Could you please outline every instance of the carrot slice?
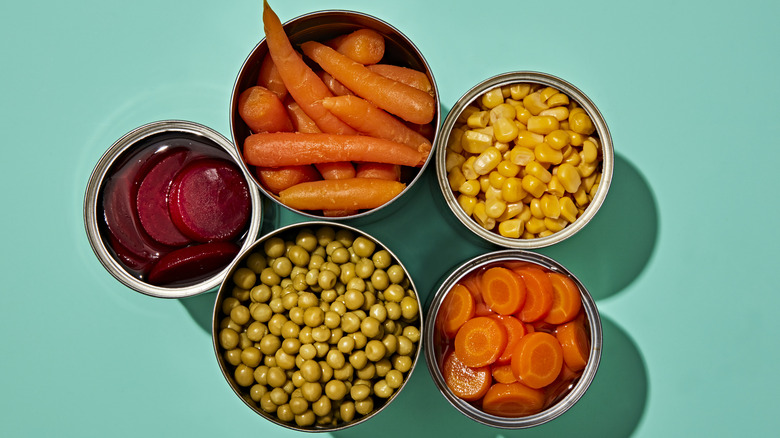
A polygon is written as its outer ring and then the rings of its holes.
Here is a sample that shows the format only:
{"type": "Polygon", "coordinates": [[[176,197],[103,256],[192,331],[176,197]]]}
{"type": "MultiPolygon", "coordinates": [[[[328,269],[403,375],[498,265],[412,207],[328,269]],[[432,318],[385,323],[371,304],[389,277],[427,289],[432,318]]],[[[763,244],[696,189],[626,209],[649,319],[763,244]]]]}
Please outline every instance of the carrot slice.
{"type": "Polygon", "coordinates": [[[576,372],[582,370],[586,365],[588,360],[590,348],[590,342],[583,324],[580,320],[575,320],[559,326],[556,331],[556,337],[561,346],[564,360],[566,364],[571,370],[576,372]]]}
{"type": "Polygon", "coordinates": [[[504,327],[508,335],[507,344],[504,350],[496,363],[505,364],[509,364],[511,361],[511,357],[514,350],[520,340],[526,333],[525,325],[523,323],[513,316],[507,315],[494,315],[493,318],[500,322],[504,327]]]}
{"type": "Polygon", "coordinates": [[[301,45],[302,52],[357,95],[369,100],[377,106],[405,120],[413,123],[424,124],[431,122],[435,115],[436,108],[434,97],[425,92],[397,81],[385,77],[373,72],[361,64],[356,62],[325,45],[314,41],[307,41],[301,45]]]}
{"type": "Polygon", "coordinates": [[[443,300],[438,318],[440,322],[440,328],[444,336],[448,338],[454,338],[460,327],[474,316],[475,303],[472,295],[466,287],[460,284],[456,284],[447,294],[443,300]]]}
{"type": "Polygon", "coordinates": [[[432,84],[428,76],[424,72],[405,67],[392,64],[376,64],[367,66],[368,69],[382,76],[405,84],[418,89],[432,95],[434,94],[432,84]]]}
{"type": "Polygon", "coordinates": [[[572,279],[563,274],[555,272],[549,272],[548,275],[551,281],[553,288],[553,301],[552,306],[544,321],[551,324],[562,324],[570,321],[576,317],[581,308],[581,302],[580,291],[572,279]]]}
{"type": "Polygon", "coordinates": [[[500,323],[489,317],[475,317],[464,323],[457,332],[454,343],[455,354],[466,366],[475,367],[490,365],[498,359],[506,346],[508,338],[506,331],[500,323]]]}
{"type": "Polygon", "coordinates": [[[475,316],[491,316],[496,315],[486,305],[482,296],[481,287],[481,280],[482,272],[478,271],[467,276],[460,280],[460,283],[467,287],[472,293],[475,299],[475,316]]]}
{"type": "Polygon", "coordinates": [[[518,382],[512,383],[496,383],[490,387],[483,398],[482,405],[484,411],[493,415],[505,417],[518,417],[530,415],[540,412],[544,404],[544,395],[543,391],[529,387],[518,382]]]}
{"type": "Polygon", "coordinates": [[[517,380],[512,371],[510,364],[499,364],[498,362],[491,365],[491,373],[493,378],[496,382],[503,383],[509,383],[516,382],[517,380]]]}
{"type": "Polygon", "coordinates": [[[483,397],[490,387],[491,381],[490,367],[486,366],[473,368],[467,366],[460,361],[454,352],[450,352],[445,357],[442,366],[442,374],[447,385],[456,396],[467,401],[476,401],[483,397]]]}
{"type": "Polygon", "coordinates": [[[403,191],[406,185],[400,182],[363,178],[347,178],[349,179],[323,180],[301,183],[279,192],[280,201],[285,205],[298,210],[355,210],[376,208],[388,202],[403,191]]]}
{"type": "Polygon", "coordinates": [[[326,44],[342,54],[357,62],[365,65],[370,64],[375,64],[381,61],[384,55],[385,47],[384,37],[376,31],[366,28],[361,28],[351,33],[338,36],[326,42],[326,44]]]}
{"type": "Polygon", "coordinates": [[[526,335],[521,338],[512,355],[511,365],[513,372],[520,382],[532,388],[541,388],[553,382],[560,373],[563,362],[562,348],[555,336],[544,332],[536,332],[526,335]]]}
{"type": "Polygon", "coordinates": [[[274,168],[255,167],[255,172],[260,183],[273,194],[277,194],[281,191],[300,183],[305,182],[319,180],[320,176],[315,168],[310,165],[300,165],[298,166],[289,166],[274,168]]]}
{"type": "Polygon", "coordinates": [[[401,169],[399,165],[383,163],[371,163],[363,162],[361,163],[357,163],[356,168],[356,175],[357,177],[382,179],[394,181],[400,181],[401,177],[401,169]]]}
{"type": "Polygon", "coordinates": [[[526,299],[526,286],[522,279],[511,270],[501,267],[493,267],[484,272],[481,281],[481,286],[482,296],[488,308],[497,313],[503,315],[509,315],[518,312],[523,305],[526,299]]]}
{"type": "Polygon", "coordinates": [[[293,130],[293,126],[285,107],[276,94],[264,87],[260,86],[254,86],[243,91],[239,96],[237,107],[240,116],[253,132],[277,132],[282,131],[289,132],[293,130]]]}
{"type": "Polygon", "coordinates": [[[538,268],[530,267],[514,270],[523,280],[527,288],[526,300],[518,315],[523,322],[533,322],[545,317],[552,307],[553,297],[553,287],[551,282],[545,271],[538,268]]]}
{"type": "Polygon", "coordinates": [[[288,96],[288,91],[270,55],[266,55],[261,63],[257,84],[266,88],[276,94],[280,100],[284,100],[288,96]]]}

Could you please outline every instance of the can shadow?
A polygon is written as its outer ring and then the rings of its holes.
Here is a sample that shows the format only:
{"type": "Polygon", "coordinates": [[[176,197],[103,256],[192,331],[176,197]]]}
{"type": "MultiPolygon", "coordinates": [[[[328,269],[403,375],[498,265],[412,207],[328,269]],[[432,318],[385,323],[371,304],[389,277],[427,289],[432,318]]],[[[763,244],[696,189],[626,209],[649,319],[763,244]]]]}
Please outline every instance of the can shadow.
{"type": "Polygon", "coordinates": [[[401,429],[406,437],[448,436],[489,437],[538,437],[561,436],[600,437],[629,437],[639,424],[645,410],[648,388],[647,370],[642,355],[634,341],[610,319],[602,317],[604,345],[599,370],[587,392],[574,406],[561,416],[543,425],[528,429],[508,430],[489,427],[467,418],[452,407],[436,388],[424,363],[419,364],[404,391],[383,411],[365,423],[331,434],[340,438],[371,436],[378,438],[397,436],[401,429]]]}

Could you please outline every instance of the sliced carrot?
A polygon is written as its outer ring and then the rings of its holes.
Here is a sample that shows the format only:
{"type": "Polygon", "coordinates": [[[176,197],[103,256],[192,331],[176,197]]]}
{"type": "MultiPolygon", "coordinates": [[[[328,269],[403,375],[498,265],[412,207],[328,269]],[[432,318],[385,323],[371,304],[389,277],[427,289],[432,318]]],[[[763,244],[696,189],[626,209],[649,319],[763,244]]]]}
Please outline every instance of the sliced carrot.
{"type": "Polygon", "coordinates": [[[405,84],[418,89],[432,95],[434,94],[432,83],[426,73],[406,67],[390,64],[374,64],[366,67],[370,70],[382,76],[405,84]]]}
{"type": "Polygon", "coordinates": [[[492,267],[483,273],[481,281],[481,288],[482,296],[488,308],[497,313],[503,315],[509,315],[518,312],[525,302],[526,298],[526,287],[523,279],[512,271],[502,267],[492,267]]]}
{"type": "Polygon", "coordinates": [[[301,183],[279,192],[280,201],[285,205],[298,210],[355,210],[376,208],[391,200],[403,191],[406,185],[400,182],[362,178],[352,178],[337,180],[323,180],[301,183]]]}
{"type": "Polygon", "coordinates": [[[356,177],[384,179],[394,181],[400,181],[401,177],[401,169],[398,165],[383,163],[372,163],[362,162],[356,164],[356,177]]]}
{"type": "Polygon", "coordinates": [[[464,365],[452,351],[446,355],[442,364],[442,374],[447,385],[456,396],[467,401],[476,401],[483,397],[490,387],[491,381],[490,367],[486,366],[473,368],[464,365]]]}
{"type": "Polygon", "coordinates": [[[489,365],[495,362],[500,356],[507,344],[508,336],[503,326],[495,320],[489,317],[475,317],[464,323],[457,332],[454,343],[455,354],[466,366],[477,367],[489,365]]]}
{"type": "Polygon", "coordinates": [[[285,107],[276,94],[264,87],[260,86],[254,86],[242,91],[238,98],[237,109],[240,117],[254,133],[261,132],[289,132],[293,130],[293,126],[285,107]]]}
{"type": "Polygon", "coordinates": [[[474,316],[475,301],[471,293],[465,286],[456,283],[443,299],[437,319],[443,335],[448,338],[454,338],[460,327],[474,316]]]}
{"type": "Polygon", "coordinates": [[[315,166],[324,179],[341,179],[354,178],[356,175],[356,170],[353,164],[347,161],[342,161],[338,162],[318,163],[315,166]]]}
{"type": "Polygon", "coordinates": [[[575,320],[559,326],[556,331],[556,337],[562,349],[563,355],[563,359],[568,367],[575,372],[582,370],[586,365],[588,360],[590,349],[590,342],[586,331],[582,322],[575,320]]]}
{"type": "Polygon", "coordinates": [[[322,99],[323,106],[343,121],[361,133],[393,141],[404,144],[427,155],[431,149],[431,143],[424,137],[411,129],[405,124],[392,115],[379,108],[365,99],[351,94],[322,99]]]}
{"type": "Polygon", "coordinates": [[[351,95],[355,95],[350,90],[334,78],[328,73],[324,71],[317,71],[316,73],[331,92],[334,96],[351,95]]]}
{"type": "Polygon", "coordinates": [[[502,383],[509,383],[516,382],[517,380],[512,371],[511,365],[507,364],[500,364],[497,362],[490,366],[493,379],[497,382],[502,383]]]}
{"type": "Polygon", "coordinates": [[[523,322],[533,322],[545,317],[552,307],[553,297],[553,287],[551,282],[545,271],[534,267],[527,267],[513,271],[519,274],[525,283],[527,292],[526,296],[526,300],[518,315],[523,322]]]}
{"type": "Polygon", "coordinates": [[[375,64],[381,61],[384,55],[385,47],[384,37],[376,31],[366,28],[362,28],[348,34],[341,35],[326,42],[326,44],[340,53],[359,63],[366,65],[371,64],[375,64]]]}
{"type": "Polygon", "coordinates": [[[525,325],[523,323],[513,316],[506,315],[494,315],[493,318],[500,322],[504,327],[508,335],[507,344],[501,355],[496,362],[499,364],[509,364],[511,361],[511,357],[514,350],[520,340],[526,333],[525,325]]]}
{"type": "Polygon", "coordinates": [[[261,63],[257,84],[266,88],[276,94],[280,100],[284,100],[288,96],[288,91],[270,55],[266,55],[261,63]]]}
{"type": "Polygon", "coordinates": [[[525,328],[526,330],[526,334],[536,332],[536,329],[532,324],[528,323],[524,323],[525,328]]]}
{"type": "Polygon", "coordinates": [[[483,410],[490,414],[503,417],[518,417],[531,415],[540,412],[544,405],[544,392],[537,389],[531,388],[518,382],[512,383],[497,383],[491,386],[485,394],[483,398],[482,405],[483,410]]]}
{"type": "Polygon", "coordinates": [[[535,332],[526,335],[521,338],[512,355],[511,365],[513,372],[520,382],[532,388],[541,388],[553,382],[560,373],[563,362],[563,355],[561,346],[555,336],[542,332],[535,332]]]}
{"type": "Polygon", "coordinates": [[[482,274],[481,271],[477,271],[461,279],[460,283],[467,287],[472,293],[475,299],[475,316],[491,316],[496,315],[486,305],[482,296],[481,287],[481,278],[482,274]]]}
{"type": "Polygon", "coordinates": [[[431,122],[435,116],[436,106],[433,96],[425,92],[402,83],[385,77],[373,72],[361,64],[356,62],[325,45],[314,41],[307,41],[300,46],[304,53],[311,59],[357,95],[369,100],[377,106],[409,122],[423,124],[431,122]]]}
{"type": "Polygon", "coordinates": [[[264,30],[269,53],[289,93],[323,132],[345,134],[356,134],[354,130],[325,109],[320,102],[324,97],[333,96],[323,82],[294,49],[287,35],[279,18],[264,0],[263,17],[264,30]]]}
{"type": "Polygon", "coordinates": [[[576,317],[581,308],[581,298],[579,289],[572,279],[563,274],[555,272],[549,272],[548,275],[551,281],[553,288],[553,300],[552,307],[543,321],[552,324],[562,324],[570,321],[576,317]]]}
{"type": "Polygon", "coordinates": [[[303,110],[297,102],[292,97],[288,96],[283,102],[287,110],[290,119],[293,125],[295,132],[306,133],[320,133],[322,132],[316,124],[303,110]]]}
{"type": "Polygon", "coordinates": [[[268,168],[256,167],[255,172],[260,183],[273,194],[277,194],[281,191],[300,183],[319,180],[320,176],[316,169],[310,165],[301,165],[299,166],[290,166],[275,168],[268,168]]]}
{"type": "Polygon", "coordinates": [[[421,166],[425,160],[423,154],[399,143],[373,137],[356,135],[344,135],[320,133],[260,133],[250,135],[244,142],[244,155],[248,164],[267,167],[347,161],[377,162],[410,166],[421,166]]]}

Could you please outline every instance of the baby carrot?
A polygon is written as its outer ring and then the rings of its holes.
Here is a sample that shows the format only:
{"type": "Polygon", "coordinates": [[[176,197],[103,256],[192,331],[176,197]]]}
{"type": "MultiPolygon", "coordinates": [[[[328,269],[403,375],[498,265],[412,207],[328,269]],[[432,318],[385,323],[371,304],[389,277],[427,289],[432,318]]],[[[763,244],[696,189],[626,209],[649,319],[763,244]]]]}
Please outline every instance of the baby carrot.
{"type": "Polygon", "coordinates": [[[310,164],[343,161],[377,162],[410,166],[421,166],[426,158],[419,152],[399,143],[368,136],[318,133],[259,133],[250,135],[244,142],[244,155],[248,164],[267,167],[276,167],[289,165],[310,164]]]}
{"type": "Polygon", "coordinates": [[[589,355],[589,340],[583,324],[580,320],[575,320],[559,326],[556,331],[556,337],[562,348],[563,354],[563,358],[567,366],[573,371],[579,371],[583,369],[587,363],[589,355]]]}
{"type": "Polygon", "coordinates": [[[521,339],[526,333],[525,325],[514,316],[495,315],[491,316],[503,325],[507,333],[507,344],[500,356],[495,363],[499,364],[509,364],[515,348],[521,339]]]}
{"type": "Polygon", "coordinates": [[[455,354],[466,366],[475,367],[490,365],[498,359],[506,346],[508,336],[502,324],[489,317],[475,317],[464,323],[457,332],[454,343],[455,354]]]}
{"type": "Polygon", "coordinates": [[[273,168],[256,167],[255,172],[260,183],[273,194],[277,194],[281,191],[297,184],[304,182],[319,180],[320,176],[316,169],[310,165],[300,165],[298,166],[289,166],[273,168]]]}
{"type": "Polygon", "coordinates": [[[399,182],[364,178],[351,178],[336,180],[321,180],[301,183],[279,192],[280,201],[285,205],[298,210],[355,210],[376,208],[391,200],[405,189],[405,184],[399,182]]]}
{"type": "Polygon", "coordinates": [[[527,291],[525,304],[523,306],[518,315],[521,321],[530,323],[536,321],[545,317],[552,307],[553,297],[553,286],[546,272],[538,268],[531,267],[514,270],[523,280],[526,286],[527,291]]]}
{"type": "Polygon", "coordinates": [[[352,95],[355,94],[334,78],[328,73],[324,71],[318,71],[317,74],[333,95],[337,96],[346,95],[352,95]]]}
{"type": "Polygon", "coordinates": [[[257,84],[266,88],[278,96],[280,100],[284,100],[288,93],[287,89],[270,55],[266,54],[261,63],[257,84]]]}
{"type": "Polygon", "coordinates": [[[431,143],[424,137],[390,114],[364,99],[353,95],[343,95],[323,99],[322,103],[324,107],[343,121],[358,131],[368,135],[393,141],[404,144],[427,155],[431,149],[431,143]]]}
{"type": "Polygon", "coordinates": [[[261,132],[278,132],[283,131],[288,132],[293,130],[293,126],[291,121],[284,106],[276,94],[264,87],[260,86],[253,86],[243,91],[239,96],[237,107],[239,114],[242,119],[254,133],[261,132]]]}
{"type": "Polygon", "coordinates": [[[401,173],[401,169],[399,165],[383,163],[376,163],[362,162],[356,164],[356,177],[384,179],[394,181],[400,181],[401,173]]]}
{"type": "Polygon", "coordinates": [[[379,107],[409,122],[423,124],[431,122],[435,116],[436,106],[433,96],[425,92],[372,72],[363,65],[354,61],[323,44],[313,41],[307,41],[300,46],[304,54],[314,61],[335,78],[356,94],[370,101],[379,107]]]}
{"type": "Polygon", "coordinates": [[[382,76],[405,84],[418,89],[432,95],[434,94],[433,87],[427,75],[423,72],[406,67],[390,64],[375,64],[366,67],[370,70],[382,76]]]}
{"type": "Polygon", "coordinates": [[[512,355],[511,366],[514,374],[520,382],[529,387],[539,389],[553,382],[560,373],[563,362],[563,354],[561,346],[555,336],[544,332],[535,332],[526,335],[521,338],[512,355]]]}
{"type": "Polygon", "coordinates": [[[490,366],[493,379],[497,382],[502,383],[510,383],[518,381],[511,369],[511,365],[507,364],[500,364],[497,362],[490,366]]]}
{"type": "Polygon", "coordinates": [[[491,377],[490,368],[487,366],[471,368],[462,363],[454,353],[451,352],[446,355],[442,364],[442,374],[447,385],[456,396],[467,401],[476,401],[483,397],[490,387],[491,381],[491,377]]]}
{"type": "Polygon", "coordinates": [[[353,164],[347,161],[319,163],[315,164],[315,166],[324,179],[328,180],[354,178],[356,175],[356,170],[353,164]]]}
{"type": "Polygon", "coordinates": [[[354,130],[325,109],[320,102],[322,98],[332,96],[329,90],[312,69],[308,67],[302,58],[293,48],[280,20],[265,0],[264,0],[263,17],[263,22],[269,53],[289,93],[302,108],[315,122],[322,131],[332,133],[355,134],[354,130]]]}
{"type": "Polygon", "coordinates": [[[283,102],[293,126],[295,132],[308,133],[318,133],[322,132],[316,124],[303,110],[297,102],[289,96],[283,101],[283,102]]]}
{"type": "Polygon", "coordinates": [[[497,313],[503,315],[509,315],[517,312],[523,305],[526,299],[526,286],[523,280],[511,270],[501,267],[493,267],[484,272],[482,276],[481,286],[482,296],[488,308],[497,313]]]}
{"type": "Polygon", "coordinates": [[[375,64],[381,61],[384,55],[385,47],[384,37],[376,31],[366,28],[362,28],[353,32],[336,37],[326,42],[326,44],[340,53],[359,63],[366,65],[371,64],[375,64]]]}
{"type": "Polygon", "coordinates": [[[563,274],[555,272],[549,272],[548,275],[551,281],[553,288],[553,301],[552,306],[544,321],[551,324],[562,324],[571,321],[579,312],[581,308],[581,301],[580,292],[573,280],[563,274]]]}
{"type": "Polygon", "coordinates": [[[544,395],[543,391],[529,387],[518,382],[511,383],[497,383],[492,385],[485,394],[482,401],[482,407],[485,412],[493,415],[505,417],[517,417],[531,415],[541,411],[544,404],[544,395]]]}
{"type": "Polygon", "coordinates": [[[466,287],[460,284],[456,284],[447,294],[442,302],[440,313],[437,318],[440,323],[440,328],[444,336],[448,338],[454,338],[460,327],[474,316],[474,308],[475,304],[473,296],[466,287]]]}

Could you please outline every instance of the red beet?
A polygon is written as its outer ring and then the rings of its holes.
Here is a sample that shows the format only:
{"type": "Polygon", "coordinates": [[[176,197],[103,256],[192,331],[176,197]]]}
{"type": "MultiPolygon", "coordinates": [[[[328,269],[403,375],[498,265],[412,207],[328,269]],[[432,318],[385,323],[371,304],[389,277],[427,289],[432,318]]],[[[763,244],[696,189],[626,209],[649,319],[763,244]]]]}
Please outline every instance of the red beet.
{"type": "Polygon", "coordinates": [[[189,238],[180,232],[171,219],[168,206],[168,193],[173,180],[182,167],[189,154],[186,149],[174,149],[166,153],[164,157],[157,162],[140,181],[137,197],[137,212],[141,224],[150,237],[163,244],[173,246],[183,246],[191,242],[189,238]]]}
{"type": "Polygon", "coordinates": [[[185,247],[173,251],[161,258],[150,271],[147,280],[150,284],[161,285],[199,279],[216,272],[227,265],[238,253],[240,249],[236,244],[229,242],[212,242],[185,247]]]}
{"type": "Polygon", "coordinates": [[[175,177],[169,193],[169,208],[171,219],[183,234],[198,242],[225,241],[236,238],[243,229],[250,216],[251,202],[247,185],[242,173],[235,165],[225,160],[217,159],[200,159],[190,163],[175,177]]]}

